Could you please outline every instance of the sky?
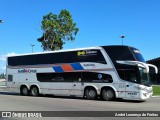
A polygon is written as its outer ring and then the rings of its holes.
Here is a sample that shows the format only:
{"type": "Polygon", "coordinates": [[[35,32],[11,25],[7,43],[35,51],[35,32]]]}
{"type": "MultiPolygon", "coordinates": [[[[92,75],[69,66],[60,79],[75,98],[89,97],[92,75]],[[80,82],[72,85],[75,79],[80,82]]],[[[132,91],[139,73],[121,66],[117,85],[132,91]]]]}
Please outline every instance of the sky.
{"type": "Polygon", "coordinates": [[[122,40],[119,36],[123,35],[125,36],[124,40],[124,45],[127,45],[135,47],[139,49],[146,60],[152,59],[160,56],[160,52],[159,48],[160,44],[160,0],[0,0],[0,20],[4,20],[4,23],[0,23],[0,73],[5,71],[5,67],[6,61],[5,56],[8,55],[31,53],[32,49],[31,44],[34,44],[33,51],[36,52],[42,52],[41,44],[36,40],[41,36],[43,32],[41,29],[41,23],[43,16],[51,12],[54,14],[59,14],[62,9],[67,9],[71,14],[73,19],[76,23],[78,28],[80,29],[78,33],[74,42],[67,42],[63,49],[70,49],[87,47],[107,45],[122,45],[122,40]]]}

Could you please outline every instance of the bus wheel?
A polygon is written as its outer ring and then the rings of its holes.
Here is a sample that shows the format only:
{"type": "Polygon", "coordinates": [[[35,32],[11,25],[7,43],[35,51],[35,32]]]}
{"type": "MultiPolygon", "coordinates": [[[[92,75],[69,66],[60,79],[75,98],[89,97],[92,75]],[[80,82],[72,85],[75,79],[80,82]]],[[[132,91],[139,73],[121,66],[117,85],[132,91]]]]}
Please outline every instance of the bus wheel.
{"type": "Polygon", "coordinates": [[[103,89],[102,92],[102,96],[105,101],[109,101],[114,100],[115,96],[115,94],[114,90],[110,89],[103,89]]]}
{"type": "Polygon", "coordinates": [[[34,87],[31,87],[31,95],[34,96],[38,96],[39,94],[39,90],[36,86],[32,86],[34,87]]]}
{"type": "Polygon", "coordinates": [[[85,90],[85,95],[87,99],[93,100],[97,98],[97,93],[95,89],[93,88],[89,88],[85,90]]]}
{"type": "Polygon", "coordinates": [[[29,91],[27,87],[26,86],[22,86],[20,90],[20,94],[25,96],[29,95],[29,91]]]}

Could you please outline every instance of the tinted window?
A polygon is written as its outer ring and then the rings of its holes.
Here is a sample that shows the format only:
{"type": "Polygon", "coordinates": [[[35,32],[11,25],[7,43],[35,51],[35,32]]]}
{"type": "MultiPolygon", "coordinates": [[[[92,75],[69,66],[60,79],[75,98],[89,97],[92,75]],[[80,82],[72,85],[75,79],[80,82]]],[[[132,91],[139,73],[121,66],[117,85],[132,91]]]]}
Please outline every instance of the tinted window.
{"type": "Polygon", "coordinates": [[[13,80],[13,75],[8,75],[8,82],[12,82],[13,80]]]}
{"type": "MultiPolygon", "coordinates": [[[[37,73],[37,80],[41,82],[51,82],[60,80],[60,78],[58,78],[58,74],[48,73],[37,73]]],[[[63,79],[62,78],[62,80],[63,80],[63,79]]]]}
{"type": "Polygon", "coordinates": [[[138,73],[138,67],[137,66],[127,65],[116,65],[116,68],[120,78],[123,80],[130,81],[131,82],[140,83],[140,80],[138,76],[139,76],[138,73]]]}
{"type": "Polygon", "coordinates": [[[18,56],[12,57],[8,57],[8,65],[12,66],[29,65],[36,65],[49,64],[62,63],[66,63],[83,62],[93,62],[106,63],[104,58],[101,52],[102,51],[96,50],[83,50],[79,51],[68,52],[54,53],[40,54],[34,55],[18,56]]]}
{"type": "Polygon", "coordinates": [[[105,46],[103,47],[107,53],[114,64],[115,64],[117,60],[123,60],[121,61],[128,60],[135,60],[135,59],[132,53],[129,48],[130,47],[124,46],[105,46]]]}
{"type": "Polygon", "coordinates": [[[129,60],[136,61],[145,62],[145,61],[142,55],[141,55],[139,50],[135,48],[126,46],[103,46],[103,47],[109,56],[111,60],[112,60],[115,65],[116,63],[116,61],[119,60],[126,61],[124,60],[129,60]]]}
{"type": "Polygon", "coordinates": [[[131,51],[132,51],[137,61],[144,62],[145,62],[145,61],[139,50],[135,48],[131,47],[131,51]]]}
{"type": "Polygon", "coordinates": [[[38,81],[43,82],[74,82],[72,81],[79,82],[105,82],[109,83],[113,82],[113,80],[111,76],[111,75],[106,74],[102,73],[85,72],[67,72],[65,73],[37,73],[37,77],[38,81]]]}
{"type": "Polygon", "coordinates": [[[35,65],[46,64],[61,63],[65,63],[66,61],[65,53],[49,53],[47,54],[43,54],[31,55],[21,56],[9,57],[8,60],[8,65],[12,66],[23,65],[35,65]]]}
{"type": "Polygon", "coordinates": [[[102,63],[106,63],[104,58],[100,50],[95,50],[91,49],[93,50],[82,50],[70,52],[68,52],[65,54],[67,57],[67,61],[68,63],[81,62],[95,62],[102,63]]]}
{"type": "Polygon", "coordinates": [[[83,81],[90,82],[105,82],[112,83],[113,81],[112,77],[110,77],[112,76],[107,74],[101,73],[87,72],[83,72],[82,75],[83,78],[82,79],[83,81]]]}

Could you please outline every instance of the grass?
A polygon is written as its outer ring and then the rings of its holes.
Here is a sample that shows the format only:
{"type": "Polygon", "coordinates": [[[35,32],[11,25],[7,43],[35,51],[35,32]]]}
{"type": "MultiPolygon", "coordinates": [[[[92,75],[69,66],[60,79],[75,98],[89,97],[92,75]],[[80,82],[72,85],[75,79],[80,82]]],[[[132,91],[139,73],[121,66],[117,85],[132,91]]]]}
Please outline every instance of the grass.
{"type": "Polygon", "coordinates": [[[153,86],[153,96],[160,96],[160,86],[153,86]]]}

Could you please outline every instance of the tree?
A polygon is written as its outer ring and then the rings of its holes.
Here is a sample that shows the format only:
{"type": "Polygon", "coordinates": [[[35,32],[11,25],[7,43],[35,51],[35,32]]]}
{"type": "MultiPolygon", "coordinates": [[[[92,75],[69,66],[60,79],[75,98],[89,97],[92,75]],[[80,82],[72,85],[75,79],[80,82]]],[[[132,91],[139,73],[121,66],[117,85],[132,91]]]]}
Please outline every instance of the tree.
{"type": "Polygon", "coordinates": [[[67,40],[68,42],[69,40],[74,41],[75,39],[75,37],[79,30],[80,29],[76,27],[76,22],[75,24],[70,13],[66,10],[61,10],[60,14],[58,15],[52,13],[52,12],[44,16],[43,17],[41,29],[43,30],[43,36],[37,39],[42,45],[40,46],[44,49],[42,50],[49,50],[54,51],[52,50],[62,49],[64,44],[65,44],[67,40]]]}

